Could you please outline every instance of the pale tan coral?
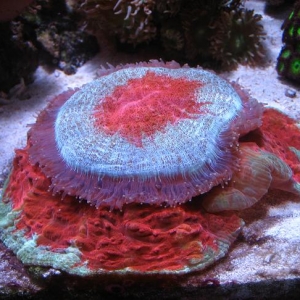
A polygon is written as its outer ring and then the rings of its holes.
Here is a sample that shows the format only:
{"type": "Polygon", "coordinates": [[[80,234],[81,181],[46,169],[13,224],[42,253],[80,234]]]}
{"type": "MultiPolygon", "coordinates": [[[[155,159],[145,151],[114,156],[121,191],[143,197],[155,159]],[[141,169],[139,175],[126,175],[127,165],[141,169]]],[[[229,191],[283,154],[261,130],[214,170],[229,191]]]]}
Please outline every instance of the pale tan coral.
{"type": "Polygon", "coordinates": [[[218,186],[208,193],[202,203],[204,208],[209,212],[214,213],[226,210],[239,210],[248,208],[257,202],[267,193],[269,189],[277,189],[290,192],[295,194],[300,195],[300,184],[294,180],[292,169],[281,159],[277,156],[267,151],[262,150],[254,143],[242,143],[240,146],[240,170],[234,174],[228,186],[224,187],[218,186]]]}

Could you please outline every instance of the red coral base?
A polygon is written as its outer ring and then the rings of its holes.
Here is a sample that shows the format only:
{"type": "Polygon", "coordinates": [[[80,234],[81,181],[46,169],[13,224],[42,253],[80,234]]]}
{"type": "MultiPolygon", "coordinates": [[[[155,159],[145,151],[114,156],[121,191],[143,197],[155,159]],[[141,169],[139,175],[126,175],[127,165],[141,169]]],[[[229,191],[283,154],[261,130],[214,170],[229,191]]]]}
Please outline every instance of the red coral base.
{"type": "Polygon", "coordinates": [[[36,233],[38,237],[37,244],[49,247],[49,251],[60,253],[70,246],[76,246],[82,253],[81,262],[88,261],[88,268],[92,270],[119,270],[129,267],[133,270],[140,272],[163,270],[174,271],[179,270],[185,267],[193,269],[193,266],[207,260],[207,255],[211,255],[212,262],[214,258],[225,254],[224,249],[220,249],[220,242],[229,244],[233,241],[241,226],[241,220],[234,213],[225,213],[216,215],[206,213],[199,207],[199,203],[191,203],[173,208],[165,208],[154,206],[133,204],[124,206],[123,211],[115,210],[111,212],[107,209],[91,207],[84,202],[80,203],[73,197],[67,196],[62,200],[57,196],[53,196],[49,191],[50,180],[45,177],[37,165],[33,166],[28,162],[28,145],[25,149],[16,151],[14,166],[6,192],[5,199],[12,199],[13,210],[20,210],[21,214],[16,224],[16,230],[25,230],[25,237],[30,238],[36,233]]]}

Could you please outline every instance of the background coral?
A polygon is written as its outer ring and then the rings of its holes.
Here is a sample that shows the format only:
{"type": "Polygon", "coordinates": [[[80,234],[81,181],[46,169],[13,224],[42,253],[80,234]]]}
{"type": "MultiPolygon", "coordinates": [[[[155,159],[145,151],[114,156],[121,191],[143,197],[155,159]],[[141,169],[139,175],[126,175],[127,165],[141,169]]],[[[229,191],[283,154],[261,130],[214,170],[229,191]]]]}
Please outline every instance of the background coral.
{"type": "Polygon", "coordinates": [[[95,38],[85,32],[78,25],[79,16],[69,9],[64,0],[49,0],[45,1],[39,0],[35,0],[33,4],[20,16],[20,21],[24,26],[23,34],[29,38],[39,51],[41,63],[54,66],[62,70],[67,74],[71,74],[76,72],[76,68],[82,65],[90,58],[97,53],[99,49],[95,38]]]}
{"type": "Polygon", "coordinates": [[[7,93],[15,85],[21,82],[27,84],[33,81],[33,74],[39,64],[46,65],[49,69],[58,68],[62,70],[67,74],[71,74],[75,73],[77,68],[98,52],[99,48],[95,37],[85,32],[78,24],[79,16],[75,13],[66,5],[65,0],[49,0],[45,1],[37,0],[30,5],[17,17],[13,21],[0,23],[0,28],[1,32],[0,39],[0,91],[7,93]]]}
{"type": "Polygon", "coordinates": [[[1,60],[2,74],[0,80],[0,91],[6,92],[23,78],[25,83],[30,82],[30,78],[37,66],[37,56],[41,64],[61,69],[67,74],[74,74],[77,68],[96,53],[99,49],[95,38],[86,32],[90,30],[114,40],[119,49],[134,51],[150,43],[159,53],[159,58],[171,59],[192,64],[200,64],[210,67],[232,69],[239,63],[251,65],[263,62],[264,51],[262,40],[264,33],[260,20],[260,16],[242,7],[241,0],[226,1],[222,0],[166,0],[162,1],[150,0],[145,1],[109,0],[49,0],[45,1],[35,0],[24,12],[9,24],[13,27],[18,26],[17,33],[5,34],[1,35],[2,45],[1,60]],[[18,50],[9,52],[10,48],[18,50]],[[4,60],[8,60],[12,63],[8,64],[4,60]],[[84,27],[79,26],[83,22],[84,27]]]}
{"type": "Polygon", "coordinates": [[[24,26],[19,22],[15,21],[10,23],[0,23],[0,91],[1,91],[7,94],[12,87],[23,81],[24,84],[30,84],[33,80],[33,75],[38,65],[38,52],[36,47],[29,41],[26,38],[22,33],[24,26]]]}
{"type": "Polygon", "coordinates": [[[296,81],[300,83],[300,25],[300,1],[297,1],[294,5],[293,10],[283,23],[282,28],[283,30],[282,41],[284,44],[278,57],[276,69],[279,75],[296,81]]]}
{"type": "Polygon", "coordinates": [[[162,49],[162,55],[167,59],[174,59],[192,63],[204,63],[211,66],[233,68],[239,63],[254,65],[263,62],[264,49],[262,42],[264,32],[261,23],[261,16],[243,8],[241,0],[226,1],[222,0],[195,0],[177,1],[173,0],[155,1],[125,1],[89,0],[85,0],[73,7],[85,16],[86,25],[97,34],[101,33],[107,36],[115,38],[121,49],[127,49],[129,44],[134,47],[148,43],[158,44],[162,49]]]}
{"type": "Polygon", "coordinates": [[[214,59],[220,62],[224,68],[229,68],[238,64],[249,65],[253,66],[264,59],[264,49],[260,39],[264,36],[263,26],[260,23],[261,15],[255,14],[253,10],[239,9],[238,10],[224,11],[221,12],[219,17],[212,27],[214,29],[214,33],[210,39],[210,52],[214,59]]]}
{"type": "Polygon", "coordinates": [[[120,0],[116,1],[100,0],[84,0],[81,5],[74,6],[86,15],[86,21],[89,29],[91,29],[95,32],[99,30],[108,34],[115,35],[120,43],[129,43],[135,45],[152,40],[156,35],[156,27],[153,21],[153,12],[155,4],[155,0],[142,1],[136,0],[132,1],[120,0]]]}

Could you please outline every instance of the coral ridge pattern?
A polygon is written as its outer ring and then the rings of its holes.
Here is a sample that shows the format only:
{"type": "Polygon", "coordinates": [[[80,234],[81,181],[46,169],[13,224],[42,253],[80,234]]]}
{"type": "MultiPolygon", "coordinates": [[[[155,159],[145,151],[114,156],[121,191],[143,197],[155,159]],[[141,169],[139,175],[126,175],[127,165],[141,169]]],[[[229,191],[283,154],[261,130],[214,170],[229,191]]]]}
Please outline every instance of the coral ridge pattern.
{"type": "Polygon", "coordinates": [[[300,133],[293,120],[275,110],[267,110],[235,83],[231,84],[214,74],[199,68],[182,67],[174,62],[166,63],[152,61],[148,63],[141,63],[100,70],[98,79],[78,89],[69,90],[53,99],[45,110],[41,112],[28,134],[28,142],[25,148],[16,150],[12,171],[7,181],[0,205],[0,237],[24,264],[53,267],[79,276],[102,274],[154,274],[181,274],[203,269],[225,255],[242,228],[244,223],[236,211],[248,208],[259,200],[273,187],[300,195],[300,176],[299,165],[300,133]],[[282,139],[282,128],[289,133],[282,139]]]}

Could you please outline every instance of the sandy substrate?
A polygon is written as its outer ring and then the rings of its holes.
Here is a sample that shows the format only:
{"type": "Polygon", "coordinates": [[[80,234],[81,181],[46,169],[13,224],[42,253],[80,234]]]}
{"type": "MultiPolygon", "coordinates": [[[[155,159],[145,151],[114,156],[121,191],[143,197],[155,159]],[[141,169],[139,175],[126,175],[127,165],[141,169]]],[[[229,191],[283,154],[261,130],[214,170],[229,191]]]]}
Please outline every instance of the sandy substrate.
{"type": "MultiPolygon", "coordinates": [[[[273,192],[263,200],[263,201],[243,214],[246,224],[241,236],[227,257],[215,266],[206,271],[202,275],[190,278],[183,284],[197,286],[197,282],[213,277],[223,285],[230,283],[236,283],[241,289],[249,283],[262,282],[285,282],[289,280],[300,280],[300,200],[293,196],[282,193],[273,192]]],[[[136,62],[136,57],[116,54],[108,49],[104,49],[98,56],[78,70],[76,74],[70,77],[59,71],[49,74],[41,68],[37,69],[35,82],[27,87],[26,93],[30,95],[30,100],[19,100],[17,96],[13,96],[9,104],[0,107],[0,188],[8,173],[14,154],[14,149],[25,146],[26,140],[27,124],[34,123],[37,113],[44,108],[47,103],[53,96],[69,88],[78,87],[96,77],[96,71],[100,65],[108,62],[114,65],[121,62],[136,62]]],[[[231,80],[238,81],[240,85],[249,90],[252,96],[270,107],[275,107],[299,120],[300,116],[299,96],[300,92],[298,87],[279,79],[275,70],[276,60],[282,45],[280,28],[283,20],[288,13],[289,9],[284,9],[279,13],[265,14],[263,1],[250,1],[245,5],[249,8],[254,8],[257,13],[263,14],[263,23],[267,33],[265,42],[269,50],[268,59],[268,66],[263,68],[252,68],[240,66],[236,71],[223,74],[231,80]],[[293,98],[286,96],[288,88],[295,91],[297,95],[293,98]]],[[[244,292],[239,299],[244,299],[247,291],[244,292]]],[[[249,296],[252,290],[248,290],[249,296]]]]}

